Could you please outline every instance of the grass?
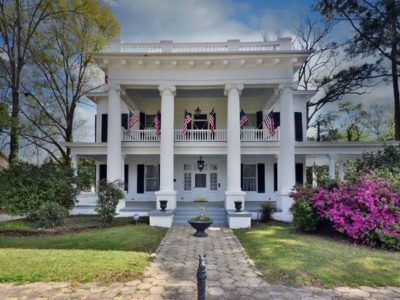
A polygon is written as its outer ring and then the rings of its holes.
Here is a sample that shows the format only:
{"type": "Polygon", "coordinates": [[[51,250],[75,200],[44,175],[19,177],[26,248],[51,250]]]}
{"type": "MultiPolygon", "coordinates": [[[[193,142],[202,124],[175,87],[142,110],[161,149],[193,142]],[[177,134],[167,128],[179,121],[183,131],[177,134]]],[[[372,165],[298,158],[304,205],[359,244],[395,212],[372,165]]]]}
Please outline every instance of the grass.
{"type": "Polygon", "coordinates": [[[256,264],[267,280],[273,283],[279,283],[291,286],[303,286],[307,285],[328,287],[339,286],[400,286],[400,254],[383,250],[369,248],[351,244],[347,241],[329,237],[300,233],[288,225],[277,223],[269,225],[257,225],[250,229],[235,230],[235,234],[239,239],[250,257],[256,264]]]}
{"type": "Polygon", "coordinates": [[[149,263],[149,254],[154,251],[166,233],[166,229],[139,224],[139,225],[129,225],[93,230],[77,233],[24,237],[16,237],[0,236],[0,282],[15,282],[20,283],[40,281],[73,281],[80,282],[97,281],[103,283],[114,281],[126,281],[138,277],[149,263]]]}
{"type": "MultiPolygon", "coordinates": [[[[98,228],[102,227],[102,223],[100,217],[96,216],[85,216],[69,216],[66,220],[66,224],[60,228],[61,231],[65,231],[78,229],[93,228],[98,227],[98,228]]],[[[19,219],[15,220],[0,222],[0,233],[6,231],[15,231],[36,232],[40,232],[40,231],[35,224],[25,219],[19,219]]],[[[132,223],[132,219],[128,217],[121,218],[115,218],[111,226],[115,226],[126,225],[132,223]]]]}

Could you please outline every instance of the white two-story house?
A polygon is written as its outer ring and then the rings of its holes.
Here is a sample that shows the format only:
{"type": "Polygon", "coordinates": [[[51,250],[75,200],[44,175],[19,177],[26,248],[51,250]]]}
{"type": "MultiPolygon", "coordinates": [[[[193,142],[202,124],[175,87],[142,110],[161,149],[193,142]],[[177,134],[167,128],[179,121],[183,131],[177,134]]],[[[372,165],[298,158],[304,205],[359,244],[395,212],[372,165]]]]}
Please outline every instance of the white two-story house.
{"type": "MultiPolygon", "coordinates": [[[[275,218],[286,221],[292,220],[289,210],[292,203],[289,194],[296,183],[303,184],[305,180],[305,166],[313,161],[327,161],[330,177],[343,176],[343,161],[362,152],[379,148],[381,143],[306,142],[306,104],[315,92],[297,90],[293,75],[310,53],[291,49],[291,38],[281,38],[274,42],[242,42],[238,40],[216,43],[175,43],[166,40],[159,43],[137,44],[112,41],[106,51],[93,54],[95,61],[105,73],[108,79],[102,91],[92,93],[88,96],[97,106],[95,140],[91,143],[76,142],[65,145],[71,148],[74,168],[78,157],[86,157],[96,161],[96,179],[119,180],[124,182],[126,199],[119,204],[120,215],[129,215],[137,211],[144,213],[159,206],[159,200],[168,200],[167,208],[173,211],[183,205],[200,201],[207,201],[227,210],[234,210],[234,201],[242,201],[242,209],[256,212],[264,201],[271,201],[276,207],[275,218]]],[[[77,209],[92,205],[96,195],[81,195],[77,209]]]]}

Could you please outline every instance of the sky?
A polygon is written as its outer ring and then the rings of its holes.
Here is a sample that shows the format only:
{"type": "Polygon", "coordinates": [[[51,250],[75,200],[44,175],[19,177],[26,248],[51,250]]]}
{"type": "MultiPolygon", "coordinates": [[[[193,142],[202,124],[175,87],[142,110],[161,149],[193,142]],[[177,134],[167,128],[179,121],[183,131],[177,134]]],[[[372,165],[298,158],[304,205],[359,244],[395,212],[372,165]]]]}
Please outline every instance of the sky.
{"type": "MultiPolygon", "coordinates": [[[[305,15],[313,14],[312,7],[314,0],[171,0],[102,0],[108,4],[121,25],[121,39],[125,42],[158,42],[162,40],[172,40],[176,42],[206,42],[225,41],[229,39],[239,39],[243,41],[260,41],[265,33],[269,38],[274,39],[274,35],[278,30],[284,35],[293,35],[293,29],[305,15]]],[[[391,107],[392,103],[391,85],[378,85],[367,94],[360,96],[346,96],[344,100],[361,101],[367,105],[375,103],[382,103],[391,107]]],[[[87,124],[80,129],[82,139],[91,141],[93,134],[94,107],[79,107],[77,115],[88,120],[87,124]]],[[[349,32],[347,28],[339,27],[334,38],[341,39],[349,32]]],[[[330,106],[328,110],[334,110],[335,106],[330,106]]]]}

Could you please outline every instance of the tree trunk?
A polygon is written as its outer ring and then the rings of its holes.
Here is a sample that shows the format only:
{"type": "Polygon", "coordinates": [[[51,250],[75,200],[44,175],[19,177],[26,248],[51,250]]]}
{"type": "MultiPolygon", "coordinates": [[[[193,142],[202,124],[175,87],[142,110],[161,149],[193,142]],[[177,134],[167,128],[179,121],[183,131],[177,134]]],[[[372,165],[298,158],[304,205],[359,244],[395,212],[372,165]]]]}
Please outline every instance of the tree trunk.
{"type": "Polygon", "coordinates": [[[12,120],[12,124],[10,132],[10,144],[9,161],[10,165],[18,159],[19,145],[19,95],[17,89],[14,89],[12,97],[12,110],[11,114],[12,120]]]}
{"type": "Polygon", "coordinates": [[[392,60],[391,62],[392,66],[392,79],[393,85],[394,105],[394,110],[395,130],[395,139],[396,141],[400,141],[400,104],[399,89],[398,78],[396,61],[392,60]]]}

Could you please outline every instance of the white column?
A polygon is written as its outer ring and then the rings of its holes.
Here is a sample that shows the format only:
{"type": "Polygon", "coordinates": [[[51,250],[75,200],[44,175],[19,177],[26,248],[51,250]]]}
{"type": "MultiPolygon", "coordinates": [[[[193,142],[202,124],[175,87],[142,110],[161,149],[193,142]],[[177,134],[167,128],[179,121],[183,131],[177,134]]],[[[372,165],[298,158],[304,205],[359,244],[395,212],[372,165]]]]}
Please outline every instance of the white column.
{"type": "Polygon", "coordinates": [[[77,163],[78,159],[76,154],[71,154],[71,167],[73,170],[75,176],[77,176],[77,166],[78,168],[77,163]]]}
{"type": "Polygon", "coordinates": [[[336,163],[336,155],[332,154],[330,154],[329,157],[329,178],[331,179],[335,179],[336,177],[335,169],[336,163]]]}
{"type": "Polygon", "coordinates": [[[278,172],[279,192],[281,200],[281,208],[282,212],[278,214],[276,218],[283,221],[292,221],[292,216],[289,210],[293,203],[293,199],[289,196],[295,184],[295,159],[294,144],[295,140],[294,127],[294,119],[293,96],[291,85],[283,85],[279,87],[280,89],[280,152],[278,164],[278,172]]]}
{"type": "Polygon", "coordinates": [[[228,96],[227,115],[228,120],[227,121],[227,186],[225,206],[226,209],[235,209],[234,201],[242,201],[242,207],[244,208],[245,203],[244,202],[245,194],[241,189],[241,152],[240,129],[240,95],[244,86],[241,84],[230,84],[225,85],[224,94],[228,96]]]}
{"type": "Polygon", "coordinates": [[[338,170],[339,180],[342,181],[344,180],[344,162],[342,161],[338,163],[338,170]]]}
{"type": "Polygon", "coordinates": [[[121,108],[120,89],[119,85],[110,85],[108,99],[108,127],[107,150],[107,181],[112,182],[118,180],[122,180],[121,174],[121,108]]]}
{"type": "Polygon", "coordinates": [[[315,164],[312,168],[312,186],[315,187],[317,186],[317,178],[316,167],[315,164]]]}
{"type": "Polygon", "coordinates": [[[159,200],[168,200],[167,209],[176,209],[176,192],[174,189],[174,98],[176,90],[175,86],[168,86],[160,85],[159,89],[161,97],[161,127],[160,150],[160,190],[156,192],[157,207],[159,207],[159,200]]]}

